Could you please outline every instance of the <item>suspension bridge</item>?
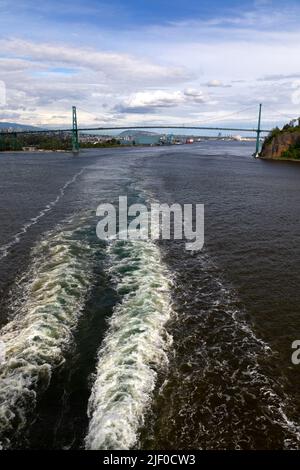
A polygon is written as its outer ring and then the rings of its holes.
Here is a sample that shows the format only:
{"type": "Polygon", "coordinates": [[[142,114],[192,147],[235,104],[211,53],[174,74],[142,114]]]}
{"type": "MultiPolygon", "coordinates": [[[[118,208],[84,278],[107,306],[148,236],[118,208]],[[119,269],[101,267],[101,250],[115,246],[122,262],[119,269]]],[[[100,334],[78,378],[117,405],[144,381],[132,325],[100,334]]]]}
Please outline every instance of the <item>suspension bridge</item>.
{"type": "Polygon", "coordinates": [[[158,125],[148,125],[126,126],[115,126],[93,127],[83,127],[85,128],[78,127],[77,114],[76,106],[72,106],[72,128],[66,129],[54,129],[32,130],[14,130],[10,132],[0,132],[0,138],[5,135],[11,135],[15,136],[25,134],[71,133],[72,137],[72,149],[73,153],[78,153],[80,148],[79,137],[79,132],[88,132],[134,130],[160,130],[164,129],[212,131],[243,132],[248,132],[256,135],[255,157],[259,154],[260,144],[260,138],[261,134],[266,134],[270,132],[270,130],[264,129],[261,126],[262,108],[262,104],[259,105],[257,127],[253,128],[227,127],[216,127],[193,125],[168,125],[164,124],[158,125]]]}

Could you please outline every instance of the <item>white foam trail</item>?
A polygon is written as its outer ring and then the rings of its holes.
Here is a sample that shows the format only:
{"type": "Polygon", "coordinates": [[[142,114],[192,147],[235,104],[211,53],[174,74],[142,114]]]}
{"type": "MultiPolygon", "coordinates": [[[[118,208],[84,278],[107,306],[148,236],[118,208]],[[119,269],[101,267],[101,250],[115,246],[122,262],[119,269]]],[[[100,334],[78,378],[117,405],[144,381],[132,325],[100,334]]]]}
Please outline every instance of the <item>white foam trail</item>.
{"type": "Polygon", "coordinates": [[[72,225],[51,235],[37,246],[33,253],[34,261],[31,269],[28,275],[30,279],[25,286],[25,301],[12,321],[3,328],[0,335],[0,341],[5,350],[5,359],[0,365],[0,448],[7,448],[10,444],[9,440],[11,433],[20,431],[26,426],[27,412],[32,410],[35,405],[37,392],[44,389],[48,386],[53,369],[64,362],[64,353],[72,341],[72,331],[76,326],[88,292],[91,286],[93,262],[91,257],[97,248],[89,245],[88,239],[84,239],[81,227],[84,221],[77,220],[77,228],[72,225]]]}
{"type": "Polygon", "coordinates": [[[64,195],[67,188],[76,181],[78,177],[84,172],[83,168],[81,171],[75,174],[73,178],[66,182],[62,188],[60,188],[59,192],[56,198],[48,204],[45,208],[41,210],[37,216],[30,219],[27,223],[23,225],[19,232],[13,236],[12,240],[6,244],[0,247],[0,260],[6,257],[9,253],[11,248],[20,242],[21,237],[34,225],[43,217],[56,206],[56,205],[64,195]]]}
{"type": "Polygon", "coordinates": [[[148,408],[156,380],[157,369],[167,363],[167,348],[171,340],[164,327],[171,315],[171,306],[169,290],[171,282],[167,271],[161,261],[159,249],[155,244],[149,241],[134,241],[126,242],[116,241],[111,243],[109,248],[112,265],[110,271],[117,284],[117,290],[124,298],[115,308],[109,323],[109,328],[99,353],[95,380],[89,401],[88,412],[90,419],[88,433],[85,440],[87,449],[129,449],[136,443],[138,430],[143,423],[143,417],[148,408]]]}

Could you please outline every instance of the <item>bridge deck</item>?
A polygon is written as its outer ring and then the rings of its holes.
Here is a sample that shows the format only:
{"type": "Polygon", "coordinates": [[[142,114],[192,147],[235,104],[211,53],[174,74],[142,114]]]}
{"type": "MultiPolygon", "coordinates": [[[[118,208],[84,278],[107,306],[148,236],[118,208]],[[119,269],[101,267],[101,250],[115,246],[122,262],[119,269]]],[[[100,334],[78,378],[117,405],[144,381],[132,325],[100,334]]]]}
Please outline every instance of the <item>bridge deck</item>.
{"type": "MultiPolygon", "coordinates": [[[[168,129],[193,130],[200,130],[221,131],[240,132],[244,132],[257,133],[257,129],[218,127],[196,126],[187,126],[165,125],[150,125],[148,126],[121,126],[101,127],[79,128],[77,130],[81,132],[100,131],[123,130],[143,130],[152,129],[161,130],[168,129]]],[[[55,133],[68,132],[72,132],[72,129],[66,129],[55,129],[33,130],[28,130],[5,132],[0,131],[0,135],[7,134],[31,134],[52,132],[55,133]]],[[[267,130],[261,129],[259,133],[268,133],[272,130],[267,130]]]]}

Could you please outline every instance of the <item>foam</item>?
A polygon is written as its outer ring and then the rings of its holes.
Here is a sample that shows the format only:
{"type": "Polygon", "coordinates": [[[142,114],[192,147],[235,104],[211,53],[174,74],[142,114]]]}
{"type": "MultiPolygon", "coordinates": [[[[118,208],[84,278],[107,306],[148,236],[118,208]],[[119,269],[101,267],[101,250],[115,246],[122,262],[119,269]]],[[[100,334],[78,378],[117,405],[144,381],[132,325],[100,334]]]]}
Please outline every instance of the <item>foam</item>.
{"type": "Polygon", "coordinates": [[[17,314],[2,330],[0,334],[0,340],[5,349],[5,359],[0,365],[0,441],[3,448],[9,447],[11,432],[22,431],[26,425],[28,413],[34,409],[38,392],[48,387],[53,370],[64,362],[64,353],[70,346],[73,340],[72,331],[76,326],[85,302],[86,297],[92,284],[93,254],[96,248],[89,244],[88,235],[81,227],[83,220],[77,220],[77,226],[73,224],[58,228],[56,232],[51,234],[36,246],[32,254],[33,262],[23,288],[25,301],[19,308],[17,314]]]}
{"type": "Polygon", "coordinates": [[[161,260],[159,249],[152,241],[112,241],[109,246],[110,267],[109,271],[116,283],[116,288],[123,300],[116,306],[109,323],[108,331],[98,355],[98,363],[88,409],[90,420],[88,432],[85,441],[87,449],[130,449],[137,441],[139,428],[149,407],[156,380],[157,370],[167,364],[167,350],[171,340],[164,327],[171,315],[170,286],[171,282],[167,271],[161,260]]]}

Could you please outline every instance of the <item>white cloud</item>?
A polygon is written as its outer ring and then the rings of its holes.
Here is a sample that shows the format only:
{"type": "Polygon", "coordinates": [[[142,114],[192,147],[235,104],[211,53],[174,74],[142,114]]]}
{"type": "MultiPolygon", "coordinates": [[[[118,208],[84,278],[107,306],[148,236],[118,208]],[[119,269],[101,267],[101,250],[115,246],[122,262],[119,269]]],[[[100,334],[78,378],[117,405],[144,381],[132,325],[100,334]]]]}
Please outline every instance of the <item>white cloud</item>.
{"type": "Polygon", "coordinates": [[[6,102],[6,89],[5,84],[4,82],[0,80],[0,107],[5,106],[6,102]]]}
{"type": "Polygon", "coordinates": [[[184,90],[184,95],[186,100],[191,102],[198,103],[208,103],[209,101],[209,97],[206,95],[200,90],[192,88],[188,88],[184,90]]]}
{"type": "MultiPolygon", "coordinates": [[[[234,13],[231,17],[210,18],[206,21],[195,20],[149,27],[137,25],[129,31],[124,29],[110,31],[102,25],[98,35],[88,34],[72,35],[68,29],[65,33],[66,42],[31,41],[20,38],[0,40],[0,78],[7,86],[5,114],[19,113],[21,121],[39,124],[49,122],[64,123],[64,115],[68,119],[71,104],[77,104],[82,125],[94,122],[139,123],[147,119],[165,122],[189,122],[197,116],[200,121],[253,105],[254,111],[237,116],[235,120],[241,122],[245,119],[255,122],[257,113],[256,106],[261,99],[264,104],[264,119],[271,115],[273,120],[283,111],[298,114],[298,88],[292,89],[293,80],[300,76],[300,67],[295,59],[300,53],[300,34],[294,11],[277,11],[261,2],[257,2],[257,8],[250,12],[234,13]],[[69,69],[69,73],[56,72],[60,69],[69,69]],[[262,8],[271,9],[271,13],[256,9],[262,8]],[[66,43],[71,37],[74,44],[66,43]],[[104,50],[99,44],[105,44],[104,50]]],[[[63,38],[63,31],[53,31],[48,37],[63,38]]]]}
{"type": "Polygon", "coordinates": [[[229,84],[225,84],[220,80],[215,79],[208,81],[206,84],[207,87],[218,88],[216,87],[225,88],[229,88],[232,86],[229,84]]]}
{"type": "Polygon", "coordinates": [[[168,92],[166,91],[157,90],[152,92],[143,92],[137,93],[133,96],[132,101],[132,105],[137,105],[135,106],[141,105],[159,107],[167,107],[177,105],[183,103],[183,94],[179,91],[168,92]]]}
{"type": "Polygon", "coordinates": [[[275,82],[284,80],[288,80],[296,78],[300,78],[300,73],[295,73],[291,74],[281,74],[267,75],[258,79],[258,81],[271,81],[275,82]]]}
{"type": "Polygon", "coordinates": [[[135,93],[124,99],[122,103],[117,105],[116,110],[125,113],[146,113],[153,112],[157,109],[162,108],[171,108],[179,106],[183,106],[196,103],[209,103],[209,97],[205,95],[202,91],[190,88],[188,88],[183,91],[167,91],[163,90],[143,91],[135,93]]]}
{"type": "Polygon", "coordinates": [[[37,43],[15,39],[9,40],[0,40],[0,46],[2,50],[21,56],[28,57],[33,61],[44,64],[62,64],[64,67],[69,66],[74,66],[83,69],[88,69],[99,73],[104,77],[116,81],[133,80],[134,82],[142,80],[150,83],[157,82],[176,82],[185,80],[189,78],[187,72],[181,67],[169,67],[153,63],[133,56],[129,54],[102,51],[98,51],[90,48],[74,47],[43,43],[37,43]]]}
{"type": "Polygon", "coordinates": [[[291,100],[293,104],[298,105],[300,104],[300,80],[297,80],[293,82],[292,87],[293,90],[291,94],[291,100]]]}

